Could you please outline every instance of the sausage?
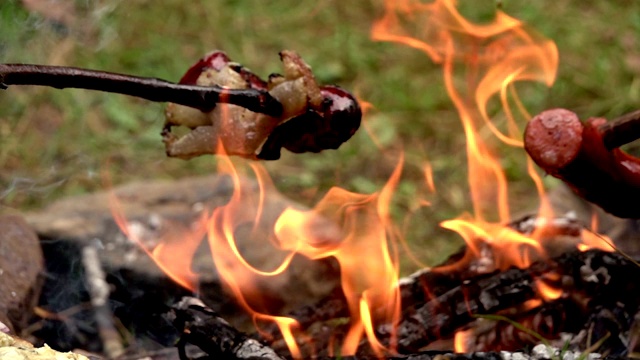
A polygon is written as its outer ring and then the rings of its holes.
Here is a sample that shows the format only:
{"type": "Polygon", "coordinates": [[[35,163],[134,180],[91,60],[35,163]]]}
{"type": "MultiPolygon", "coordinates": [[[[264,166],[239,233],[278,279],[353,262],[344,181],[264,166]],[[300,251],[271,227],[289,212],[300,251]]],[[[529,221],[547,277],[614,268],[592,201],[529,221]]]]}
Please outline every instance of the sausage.
{"type": "Polygon", "coordinates": [[[524,135],[524,143],[525,149],[534,162],[547,173],[561,180],[571,188],[576,194],[613,215],[625,218],[640,218],[640,159],[630,155],[617,148],[608,150],[602,137],[608,120],[601,118],[591,118],[582,123],[576,114],[566,109],[551,109],[538,114],[527,125],[524,135]]]}

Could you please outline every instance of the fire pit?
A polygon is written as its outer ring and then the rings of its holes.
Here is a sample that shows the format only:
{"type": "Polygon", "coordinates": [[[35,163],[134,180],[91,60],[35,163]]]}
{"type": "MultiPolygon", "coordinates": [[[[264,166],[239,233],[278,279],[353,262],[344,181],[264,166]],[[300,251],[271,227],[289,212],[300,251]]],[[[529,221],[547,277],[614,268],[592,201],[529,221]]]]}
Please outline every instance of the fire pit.
{"type": "MultiPolygon", "coordinates": [[[[404,155],[400,155],[384,186],[370,195],[333,187],[311,206],[304,206],[282,195],[261,161],[279,159],[281,147],[297,154],[338,148],[358,130],[365,103],[340,87],[318,84],[306,63],[293,51],[280,52],[285,74],[264,81],[220,52],[211,52],[187,71],[178,84],[155,79],[56,67],[0,64],[0,82],[10,94],[15,85],[42,85],[103,90],[170,102],[162,135],[167,155],[186,159],[207,153],[216,156],[217,176],[165,183],[144,182],[57,203],[25,215],[28,225],[14,219],[5,227],[36,230],[44,257],[45,275],[39,283],[30,272],[27,290],[21,289],[19,302],[8,301],[6,323],[20,336],[64,351],[80,349],[97,358],[139,359],[236,358],[389,358],[408,359],[463,358],[523,358],[630,357],[637,353],[640,322],[639,267],[632,254],[621,251],[623,234],[605,233],[609,222],[632,225],[634,220],[619,220],[578,199],[574,204],[557,204],[559,198],[546,192],[541,175],[525,152],[541,138],[523,127],[530,117],[514,84],[529,80],[552,86],[559,62],[556,44],[500,10],[492,22],[480,26],[464,18],[451,0],[438,0],[427,4],[417,1],[387,2],[384,14],[372,27],[374,41],[392,41],[420,50],[443,69],[444,85],[460,117],[465,136],[471,212],[439,224],[463,237],[465,245],[441,264],[400,278],[403,231],[392,212],[392,201],[406,172],[404,155]],[[508,199],[509,185],[501,154],[503,149],[520,153],[540,199],[537,211],[515,219],[508,199]],[[179,126],[187,128],[181,138],[172,131],[179,126]],[[33,309],[28,316],[15,316],[23,308],[33,309]],[[587,207],[586,217],[576,212],[587,207]]],[[[623,204],[627,218],[638,218],[622,197],[626,191],[613,191],[609,203],[623,204]]],[[[425,188],[436,191],[430,165],[424,166],[425,188]]],[[[561,142],[555,158],[565,156],[561,142]]],[[[429,199],[416,199],[422,207],[429,199]]],[[[594,202],[610,213],[610,207],[594,202]]]]}

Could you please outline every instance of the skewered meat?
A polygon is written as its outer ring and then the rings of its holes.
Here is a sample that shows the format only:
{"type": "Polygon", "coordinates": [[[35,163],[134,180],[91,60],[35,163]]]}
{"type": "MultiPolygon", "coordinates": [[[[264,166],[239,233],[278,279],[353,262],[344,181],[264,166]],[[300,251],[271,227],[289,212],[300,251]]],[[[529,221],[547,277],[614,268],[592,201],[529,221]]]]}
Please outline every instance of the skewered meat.
{"type": "Polygon", "coordinates": [[[205,112],[193,108],[171,103],[167,106],[165,127],[162,133],[168,156],[188,159],[200,155],[221,153],[253,159],[274,160],[280,158],[280,151],[283,147],[295,153],[318,152],[327,149],[336,149],[351,137],[359,127],[362,114],[356,99],[347,91],[336,86],[319,86],[309,66],[294,51],[282,51],[280,55],[284,70],[284,75],[273,74],[265,82],[240,64],[232,62],[223,52],[215,51],[205,56],[187,71],[179,83],[187,85],[214,86],[235,89],[253,89],[267,92],[283,106],[283,112],[278,116],[258,113],[236,105],[220,103],[211,111],[205,112]],[[192,130],[180,138],[171,132],[173,126],[185,126],[192,130]]]}

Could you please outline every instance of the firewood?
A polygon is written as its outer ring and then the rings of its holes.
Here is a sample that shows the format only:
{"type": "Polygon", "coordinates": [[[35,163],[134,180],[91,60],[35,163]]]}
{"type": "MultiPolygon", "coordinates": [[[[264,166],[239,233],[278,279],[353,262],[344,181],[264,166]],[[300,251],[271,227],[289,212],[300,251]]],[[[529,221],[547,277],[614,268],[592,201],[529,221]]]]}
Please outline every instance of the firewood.
{"type": "Polygon", "coordinates": [[[182,301],[173,306],[170,317],[175,327],[182,331],[182,336],[178,344],[180,356],[183,360],[188,359],[185,349],[186,344],[194,344],[214,358],[252,359],[265,359],[278,360],[283,359],[275,351],[257,340],[238,330],[232,326],[212,310],[208,308],[198,299],[186,296],[182,301]]]}
{"type": "MultiPolygon", "coordinates": [[[[496,313],[539,297],[536,281],[542,278],[548,278],[550,274],[556,274],[558,278],[554,285],[560,287],[565,295],[575,298],[576,306],[585,306],[590,313],[599,305],[611,308],[618,302],[625,304],[631,314],[638,306],[640,286],[626,279],[640,277],[640,267],[622,255],[595,250],[580,253],[576,250],[553,259],[537,262],[526,269],[514,268],[504,272],[467,280],[459,286],[427,302],[423,305],[405,309],[400,322],[397,326],[399,350],[403,353],[413,352],[435,340],[453,335],[455,331],[475,320],[477,315],[496,313]]],[[[389,336],[389,326],[379,329],[381,334],[389,336]]]]}
{"type": "MultiPolygon", "coordinates": [[[[448,266],[460,262],[468,249],[464,247],[441,264],[433,268],[421,269],[398,280],[402,307],[407,308],[421,305],[458,286],[465,280],[472,280],[484,274],[490,273],[496,274],[493,263],[489,266],[480,265],[479,263],[484,263],[483,259],[472,260],[465,264],[452,267],[448,266]]],[[[340,288],[313,304],[304,306],[289,312],[287,316],[294,318],[303,330],[315,323],[349,316],[348,306],[343,293],[340,288]]],[[[549,238],[570,237],[579,239],[584,226],[575,220],[567,217],[542,220],[534,216],[525,216],[506,225],[523,234],[530,234],[535,231],[549,238]]],[[[554,254],[561,253],[575,247],[574,243],[565,244],[561,247],[557,242],[548,241],[554,248],[544,249],[554,254]]],[[[277,338],[279,330],[276,325],[266,327],[266,332],[277,338]]]]}

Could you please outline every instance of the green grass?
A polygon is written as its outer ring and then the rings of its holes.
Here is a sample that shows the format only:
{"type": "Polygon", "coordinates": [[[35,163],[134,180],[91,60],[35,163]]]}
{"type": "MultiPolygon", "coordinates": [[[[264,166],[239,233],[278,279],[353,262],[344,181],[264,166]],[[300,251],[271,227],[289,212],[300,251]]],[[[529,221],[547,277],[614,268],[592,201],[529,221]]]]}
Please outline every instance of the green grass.
{"type": "MultiPolygon", "coordinates": [[[[18,0],[4,0],[0,6],[0,61],[79,66],[175,80],[201,55],[217,47],[263,76],[280,70],[277,52],[282,49],[296,49],[312,67],[321,83],[335,83],[352,90],[377,108],[366,117],[370,127],[386,146],[407,151],[404,176],[394,203],[393,213],[400,220],[411,210],[413,215],[407,224],[408,240],[418,256],[430,264],[442,259],[460,243],[458,237],[439,229],[437,223],[471,209],[467,190],[464,143],[457,114],[445,92],[440,68],[419,51],[394,44],[370,41],[369,34],[372,22],[383,14],[383,2],[378,0],[322,1],[280,0],[276,1],[144,0],[129,1],[103,0],[76,1],[75,20],[65,28],[47,21],[42,15],[27,12],[18,0]],[[431,196],[433,207],[416,209],[416,194],[423,190],[421,164],[426,159],[432,161],[438,194],[431,196]]],[[[142,178],[173,178],[212,173],[215,168],[211,157],[185,161],[166,158],[159,134],[163,118],[163,106],[119,95],[29,87],[13,87],[0,94],[0,204],[6,209],[29,210],[62,197],[104,189],[100,174],[108,163],[115,184],[142,178]]],[[[567,107],[586,117],[596,115],[613,117],[640,106],[640,2],[622,0],[593,3],[575,0],[549,1],[501,1],[502,9],[557,42],[561,57],[558,80],[552,90],[540,85],[518,84],[530,113],[552,107],[567,107]]],[[[300,155],[285,154],[280,161],[266,164],[281,192],[310,204],[336,184],[353,191],[372,192],[382,187],[396,164],[396,154],[382,155],[363,129],[338,151],[300,155]],[[309,197],[309,189],[319,190],[309,197]]],[[[504,148],[509,153],[504,162],[514,195],[514,209],[532,208],[536,202],[534,188],[525,173],[521,149],[504,148]]],[[[491,20],[497,2],[461,1],[463,13],[476,21],[491,20]]]]}

